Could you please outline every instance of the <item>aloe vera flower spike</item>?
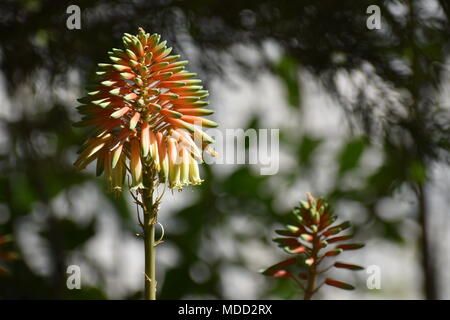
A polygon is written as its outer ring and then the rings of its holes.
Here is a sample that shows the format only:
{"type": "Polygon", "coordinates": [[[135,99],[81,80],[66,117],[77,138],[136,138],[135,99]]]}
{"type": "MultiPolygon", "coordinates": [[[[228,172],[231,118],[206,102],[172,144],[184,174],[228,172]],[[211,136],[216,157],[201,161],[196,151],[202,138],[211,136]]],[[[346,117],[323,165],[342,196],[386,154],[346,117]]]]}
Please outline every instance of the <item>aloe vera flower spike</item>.
{"type": "Polygon", "coordinates": [[[145,299],[156,299],[155,258],[155,227],[157,223],[157,214],[162,195],[158,194],[158,185],[180,190],[185,186],[202,184],[199,169],[203,152],[216,153],[209,145],[215,141],[201,129],[218,126],[214,121],[203,118],[213,113],[208,107],[208,91],[204,89],[196,74],[186,70],[187,61],[181,60],[179,55],[170,55],[172,50],[157,34],[148,34],[140,27],[137,35],[123,34],[123,49],[112,49],[108,54],[110,62],[98,64],[99,70],[96,74],[96,82],[90,87],[86,96],[78,100],[82,104],[77,108],[84,117],[76,125],[91,128],[91,134],[80,149],[78,158],[73,165],[82,170],[95,160],[97,176],[105,174],[108,190],[117,194],[121,193],[128,176],[130,192],[136,203],[143,210],[143,220],[138,216],[142,228],[145,245],[145,299]]]}

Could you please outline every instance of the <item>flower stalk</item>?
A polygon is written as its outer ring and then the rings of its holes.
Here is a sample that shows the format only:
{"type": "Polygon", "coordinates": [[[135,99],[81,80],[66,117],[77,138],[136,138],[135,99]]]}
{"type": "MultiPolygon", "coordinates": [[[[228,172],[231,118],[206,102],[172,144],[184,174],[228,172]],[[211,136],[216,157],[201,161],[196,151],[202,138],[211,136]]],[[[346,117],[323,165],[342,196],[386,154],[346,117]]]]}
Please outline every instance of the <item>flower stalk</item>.
{"type": "Polygon", "coordinates": [[[155,232],[155,228],[157,221],[158,204],[154,202],[153,198],[154,188],[154,171],[151,169],[144,170],[145,180],[149,182],[142,191],[144,219],[142,228],[143,229],[145,264],[145,275],[144,279],[145,283],[144,300],[156,300],[156,290],[157,286],[156,277],[156,251],[155,232]]]}
{"type": "Polygon", "coordinates": [[[144,238],[145,260],[145,296],[144,296],[146,300],[156,300],[156,288],[157,284],[156,279],[156,254],[155,231],[155,224],[152,220],[149,214],[145,214],[144,219],[144,226],[143,230],[144,238]]]}
{"type": "Polygon", "coordinates": [[[320,238],[316,236],[318,235],[313,235],[312,247],[311,254],[311,258],[312,263],[309,267],[309,276],[307,280],[307,285],[305,289],[304,290],[304,300],[311,300],[312,296],[316,290],[315,286],[316,286],[317,271],[318,257],[318,252],[320,249],[320,238]]]}

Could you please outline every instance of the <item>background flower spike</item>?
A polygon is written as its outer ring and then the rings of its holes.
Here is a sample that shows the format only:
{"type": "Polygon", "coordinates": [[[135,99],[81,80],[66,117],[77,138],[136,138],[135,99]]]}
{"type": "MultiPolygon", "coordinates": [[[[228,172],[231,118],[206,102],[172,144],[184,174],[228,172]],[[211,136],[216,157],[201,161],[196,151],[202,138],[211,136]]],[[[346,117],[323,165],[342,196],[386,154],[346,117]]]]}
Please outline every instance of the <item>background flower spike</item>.
{"type": "Polygon", "coordinates": [[[349,250],[356,250],[361,248],[365,245],[358,243],[340,243],[352,239],[353,235],[347,235],[333,236],[343,231],[349,229],[351,225],[349,220],[334,226],[337,216],[333,215],[331,206],[323,199],[316,199],[308,192],[306,201],[300,201],[300,206],[295,208],[292,212],[292,223],[287,225],[285,229],[275,231],[281,236],[273,239],[284,251],[294,257],[276,264],[261,272],[264,275],[279,278],[288,278],[294,281],[303,291],[303,298],[308,301],[324,284],[346,290],[355,289],[352,285],[341,281],[329,278],[321,279],[329,269],[333,268],[357,271],[365,269],[360,266],[343,262],[335,262],[329,261],[349,250]]]}

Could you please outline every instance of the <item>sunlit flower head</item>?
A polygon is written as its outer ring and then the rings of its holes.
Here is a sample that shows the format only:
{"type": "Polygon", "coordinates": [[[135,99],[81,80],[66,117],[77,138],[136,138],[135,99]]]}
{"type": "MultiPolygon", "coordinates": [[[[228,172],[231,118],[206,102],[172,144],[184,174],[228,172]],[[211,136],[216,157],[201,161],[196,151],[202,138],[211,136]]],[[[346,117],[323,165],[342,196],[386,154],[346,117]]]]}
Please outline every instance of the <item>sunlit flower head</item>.
{"type": "Polygon", "coordinates": [[[153,170],[158,173],[160,183],[168,183],[170,187],[180,189],[186,185],[201,183],[198,164],[202,159],[202,151],[215,152],[207,146],[214,140],[202,131],[202,127],[217,127],[216,123],[201,117],[214,113],[206,107],[209,103],[203,100],[208,96],[208,91],[204,90],[199,79],[195,79],[196,75],[184,69],[188,61],[178,61],[180,55],[169,55],[172,49],[166,46],[166,41],[160,42],[160,36],[156,34],[150,35],[140,28],[137,36],[125,34],[123,40],[125,49],[113,49],[108,54],[112,63],[99,63],[100,70],[97,74],[98,80],[86,97],[78,100],[83,104],[77,108],[84,117],[77,125],[93,128],[92,135],[83,145],[74,166],[83,169],[90,163],[97,159],[97,175],[105,173],[111,191],[121,191],[128,171],[131,175],[133,188],[142,188],[145,170],[153,170]]]}

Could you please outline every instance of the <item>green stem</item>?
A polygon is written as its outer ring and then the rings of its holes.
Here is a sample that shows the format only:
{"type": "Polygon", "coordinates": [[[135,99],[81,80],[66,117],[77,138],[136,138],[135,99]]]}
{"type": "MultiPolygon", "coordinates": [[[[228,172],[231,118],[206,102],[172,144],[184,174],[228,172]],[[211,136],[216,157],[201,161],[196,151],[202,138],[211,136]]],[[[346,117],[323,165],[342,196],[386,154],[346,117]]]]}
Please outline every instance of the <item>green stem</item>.
{"type": "MultiPolygon", "coordinates": [[[[155,236],[156,215],[157,211],[153,202],[153,185],[149,186],[146,186],[142,193],[144,206],[144,221],[143,232],[144,238],[145,260],[145,300],[156,300],[156,259],[155,236]]],[[[146,181],[153,181],[151,178],[146,181]]]]}
{"type": "Polygon", "coordinates": [[[428,211],[427,204],[426,187],[424,183],[419,183],[417,195],[419,206],[418,210],[419,212],[419,224],[421,229],[420,242],[420,246],[422,254],[422,266],[424,277],[424,289],[426,300],[434,300],[438,299],[438,290],[436,285],[438,282],[436,277],[436,273],[432,247],[431,235],[429,231],[428,211]]]}
{"type": "Polygon", "coordinates": [[[318,236],[314,235],[313,245],[311,255],[311,257],[315,260],[309,268],[309,272],[307,284],[306,288],[304,292],[304,300],[311,300],[312,296],[315,292],[315,287],[317,275],[318,274],[317,270],[318,262],[319,264],[318,257],[318,252],[320,249],[320,245],[319,247],[320,240],[318,236]]]}
{"type": "Polygon", "coordinates": [[[147,220],[144,222],[146,225],[144,229],[145,253],[145,275],[146,273],[145,282],[145,300],[156,300],[156,265],[155,230],[155,224],[152,224],[148,219],[144,219],[147,220]]]}
{"type": "Polygon", "coordinates": [[[304,293],[304,300],[311,300],[313,294],[315,290],[315,285],[317,274],[315,264],[313,264],[310,269],[310,271],[309,275],[306,289],[304,293]]]}

